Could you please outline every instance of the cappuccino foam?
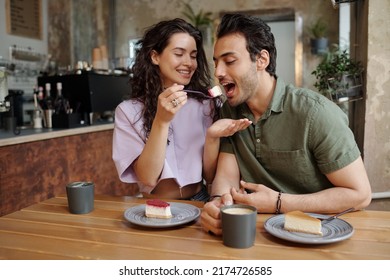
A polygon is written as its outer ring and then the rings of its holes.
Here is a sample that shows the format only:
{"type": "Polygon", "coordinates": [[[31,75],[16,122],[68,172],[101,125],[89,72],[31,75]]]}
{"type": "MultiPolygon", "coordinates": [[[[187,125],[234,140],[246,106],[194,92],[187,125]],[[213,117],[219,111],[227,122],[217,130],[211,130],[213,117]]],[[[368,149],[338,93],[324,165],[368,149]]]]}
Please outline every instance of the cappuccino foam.
{"type": "Polygon", "coordinates": [[[238,215],[244,215],[253,213],[253,210],[246,208],[238,208],[238,207],[236,208],[232,207],[234,208],[230,208],[223,210],[224,213],[238,215]]]}

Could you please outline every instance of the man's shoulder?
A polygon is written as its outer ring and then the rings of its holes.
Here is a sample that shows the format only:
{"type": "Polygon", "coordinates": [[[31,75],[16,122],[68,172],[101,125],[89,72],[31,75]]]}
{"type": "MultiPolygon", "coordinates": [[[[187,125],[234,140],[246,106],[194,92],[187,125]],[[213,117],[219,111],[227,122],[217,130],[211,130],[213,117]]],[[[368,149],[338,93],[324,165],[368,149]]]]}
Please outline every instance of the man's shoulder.
{"type": "Polygon", "coordinates": [[[285,93],[284,105],[291,106],[298,109],[309,108],[317,109],[321,108],[323,110],[333,110],[338,106],[326,97],[310,89],[306,88],[302,88],[291,85],[287,85],[285,93]]]}
{"type": "Polygon", "coordinates": [[[322,122],[326,119],[325,123],[329,122],[333,123],[340,122],[348,122],[348,117],[338,105],[326,97],[316,92],[309,89],[303,88],[299,88],[292,86],[287,89],[286,86],[286,95],[284,107],[290,110],[295,114],[305,118],[309,118],[317,122],[322,122]]]}
{"type": "Polygon", "coordinates": [[[329,99],[319,93],[307,88],[297,87],[293,85],[289,84],[291,85],[286,85],[286,95],[292,99],[293,100],[300,100],[308,102],[322,103],[326,103],[330,101],[329,99]]]}

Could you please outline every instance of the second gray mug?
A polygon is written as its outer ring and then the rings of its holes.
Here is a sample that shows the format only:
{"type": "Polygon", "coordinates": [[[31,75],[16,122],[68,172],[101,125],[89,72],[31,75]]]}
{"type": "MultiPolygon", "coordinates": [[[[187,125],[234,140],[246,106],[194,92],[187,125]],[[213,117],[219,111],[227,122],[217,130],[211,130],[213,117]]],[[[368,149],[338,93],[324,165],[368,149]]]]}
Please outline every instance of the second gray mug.
{"type": "Polygon", "coordinates": [[[235,248],[248,248],[253,246],[255,239],[256,233],[257,211],[255,207],[247,205],[236,204],[228,206],[221,207],[222,232],[222,236],[224,245],[235,248]]]}

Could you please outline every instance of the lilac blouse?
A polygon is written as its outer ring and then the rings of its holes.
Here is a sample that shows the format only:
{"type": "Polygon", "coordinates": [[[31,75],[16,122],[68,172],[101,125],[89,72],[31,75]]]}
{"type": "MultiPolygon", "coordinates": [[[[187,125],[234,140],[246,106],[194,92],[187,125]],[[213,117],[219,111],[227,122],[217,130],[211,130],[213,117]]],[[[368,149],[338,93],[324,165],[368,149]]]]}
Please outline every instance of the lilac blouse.
{"type": "MultiPolygon", "coordinates": [[[[159,181],[163,179],[172,178],[176,180],[180,187],[199,182],[202,180],[202,167],[203,151],[206,133],[207,128],[212,124],[212,118],[210,115],[211,107],[210,100],[206,100],[202,103],[189,97],[187,102],[176,114],[170,125],[168,136],[169,143],[166,150],[165,162],[163,168],[159,181]]],[[[127,100],[119,104],[115,112],[115,125],[113,135],[113,158],[120,180],[127,183],[138,183],[141,192],[151,193],[153,187],[145,186],[140,183],[134,171],[132,164],[140,155],[144,147],[146,141],[143,129],[143,119],[141,115],[143,106],[139,101],[131,100],[127,100]]]]}

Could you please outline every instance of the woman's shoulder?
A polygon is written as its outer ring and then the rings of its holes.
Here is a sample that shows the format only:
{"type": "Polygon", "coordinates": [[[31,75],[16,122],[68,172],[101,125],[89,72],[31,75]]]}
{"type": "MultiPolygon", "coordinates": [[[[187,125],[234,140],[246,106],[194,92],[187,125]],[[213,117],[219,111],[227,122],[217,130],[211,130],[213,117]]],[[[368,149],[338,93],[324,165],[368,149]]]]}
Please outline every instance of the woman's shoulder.
{"type": "Polygon", "coordinates": [[[135,110],[139,109],[143,107],[143,103],[136,99],[128,99],[123,101],[117,106],[123,110],[135,110]]]}
{"type": "Polygon", "coordinates": [[[134,99],[123,100],[117,107],[116,110],[116,114],[117,114],[119,110],[121,112],[128,117],[132,117],[137,116],[142,112],[143,107],[143,103],[138,100],[134,99]]]}

